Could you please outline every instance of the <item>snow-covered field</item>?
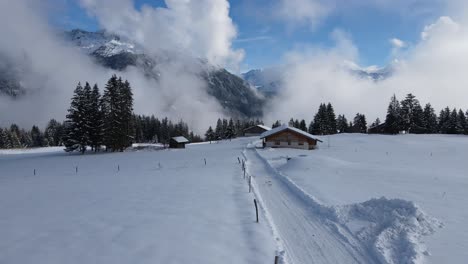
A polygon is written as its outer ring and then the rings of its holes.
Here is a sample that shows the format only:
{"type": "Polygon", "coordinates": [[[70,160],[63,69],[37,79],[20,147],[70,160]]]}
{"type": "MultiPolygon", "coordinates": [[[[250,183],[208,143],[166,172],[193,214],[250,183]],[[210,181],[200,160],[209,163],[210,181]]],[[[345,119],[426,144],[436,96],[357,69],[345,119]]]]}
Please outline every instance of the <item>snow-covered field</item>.
{"type": "MultiPolygon", "coordinates": [[[[368,253],[390,262],[401,263],[426,261],[430,263],[465,263],[468,259],[468,227],[466,222],[468,218],[468,137],[464,136],[430,135],[407,135],[393,136],[349,134],[323,137],[324,142],[317,151],[309,151],[285,149],[272,149],[258,150],[259,154],[268,161],[280,178],[294,190],[302,193],[315,207],[325,220],[336,223],[352,232],[367,248],[368,253]]],[[[263,179],[257,179],[259,185],[263,179]]]]}
{"type": "Polygon", "coordinates": [[[271,233],[271,229],[266,222],[255,223],[253,196],[249,194],[237,160],[246,143],[245,139],[227,143],[193,145],[184,150],[134,151],[119,153],[76,155],[66,154],[60,149],[40,149],[21,154],[11,155],[12,151],[2,152],[0,156],[0,264],[54,263],[166,263],[273,263],[276,247],[271,233]],[[206,157],[207,165],[203,164],[206,157]]]}
{"type": "Polygon", "coordinates": [[[161,146],[139,145],[125,153],[68,154],[57,148],[28,150],[0,151],[0,263],[273,263],[274,255],[282,255],[281,264],[323,263],[465,263],[468,258],[468,228],[465,222],[468,218],[468,137],[458,136],[424,135],[383,136],[353,134],[324,137],[319,149],[311,151],[286,149],[257,149],[251,143],[259,138],[236,139],[231,142],[192,144],[184,150],[158,150],[161,146]],[[252,175],[253,194],[249,192],[237,157],[246,159],[247,176],[252,175]],[[260,201],[260,224],[255,223],[253,197],[260,201]]]}

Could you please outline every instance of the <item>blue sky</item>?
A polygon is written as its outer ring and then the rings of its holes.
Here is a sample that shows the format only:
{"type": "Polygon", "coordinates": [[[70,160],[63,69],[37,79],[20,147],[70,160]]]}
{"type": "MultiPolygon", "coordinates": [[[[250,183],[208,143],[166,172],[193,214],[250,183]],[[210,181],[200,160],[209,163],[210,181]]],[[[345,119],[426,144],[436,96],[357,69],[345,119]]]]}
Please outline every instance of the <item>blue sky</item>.
{"type": "MultiPolygon", "coordinates": [[[[262,68],[274,65],[280,64],[282,56],[287,52],[301,45],[310,45],[329,46],[334,44],[329,35],[336,29],[340,29],[348,33],[359,50],[359,64],[364,66],[373,65],[385,66],[391,59],[392,46],[389,40],[393,38],[403,39],[407,43],[416,43],[420,37],[420,33],[425,26],[442,14],[438,14],[437,8],[428,4],[423,7],[415,5],[402,5],[401,7],[383,8],[372,5],[363,5],[356,8],[343,7],[337,6],[335,11],[320,20],[318,24],[313,27],[307,24],[292,25],[286,21],[277,18],[272,13],[277,8],[275,0],[230,0],[231,6],[230,15],[238,29],[238,38],[234,41],[233,46],[245,50],[246,55],[242,66],[243,70],[254,68],[262,68]],[[414,14],[401,9],[410,7],[425,11],[414,14]]],[[[62,0],[63,8],[53,16],[53,22],[59,27],[67,29],[80,28],[93,31],[100,29],[95,19],[88,16],[85,10],[80,7],[76,0],[62,0]]],[[[163,0],[135,0],[135,6],[138,8],[145,4],[155,6],[165,6],[163,0]]]]}

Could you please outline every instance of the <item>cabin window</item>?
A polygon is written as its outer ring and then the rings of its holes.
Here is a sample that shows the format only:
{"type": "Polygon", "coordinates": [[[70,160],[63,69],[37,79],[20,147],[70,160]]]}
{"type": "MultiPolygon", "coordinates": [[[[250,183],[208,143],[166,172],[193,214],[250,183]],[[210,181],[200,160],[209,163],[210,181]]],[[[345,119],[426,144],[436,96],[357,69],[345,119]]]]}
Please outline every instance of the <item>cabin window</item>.
{"type": "Polygon", "coordinates": [[[299,145],[302,145],[300,146],[304,145],[304,142],[303,141],[299,141],[299,145]]]}
{"type": "Polygon", "coordinates": [[[291,145],[291,141],[289,139],[288,141],[288,145],[291,145]]]}
{"type": "Polygon", "coordinates": [[[278,140],[276,140],[275,143],[275,145],[280,145],[280,141],[278,140]]]}

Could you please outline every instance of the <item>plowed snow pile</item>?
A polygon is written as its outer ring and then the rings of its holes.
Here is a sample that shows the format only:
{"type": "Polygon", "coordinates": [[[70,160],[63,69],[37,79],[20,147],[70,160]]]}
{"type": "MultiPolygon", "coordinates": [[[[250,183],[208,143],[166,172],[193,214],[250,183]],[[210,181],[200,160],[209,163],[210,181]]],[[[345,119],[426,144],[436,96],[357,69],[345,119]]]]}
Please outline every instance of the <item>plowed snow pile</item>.
{"type": "Polygon", "coordinates": [[[363,203],[344,206],[335,207],[338,220],[341,224],[345,226],[383,263],[420,263],[424,255],[428,254],[420,237],[432,234],[441,224],[433,218],[428,216],[423,212],[413,203],[408,201],[397,199],[391,199],[383,198],[370,200],[363,203]]]}

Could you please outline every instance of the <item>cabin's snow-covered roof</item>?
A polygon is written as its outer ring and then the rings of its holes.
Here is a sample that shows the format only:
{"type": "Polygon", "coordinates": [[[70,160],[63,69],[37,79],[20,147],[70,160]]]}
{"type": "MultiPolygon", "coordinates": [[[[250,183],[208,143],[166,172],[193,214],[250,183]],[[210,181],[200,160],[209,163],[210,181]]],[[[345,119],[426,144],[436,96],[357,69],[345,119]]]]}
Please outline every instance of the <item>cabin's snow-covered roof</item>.
{"type": "Polygon", "coordinates": [[[256,126],[249,127],[245,129],[244,130],[244,131],[247,130],[257,127],[259,127],[267,131],[271,130],[271,128],[267,126],[263,125],[254,125],[256,126]]]}
{"type": "Polygon", "coordinates": [[[259,127],[263,129],[268,131],[272,129],[271,128],[267,126],[263,125],[256,125],[259,127]]]}
{"type": "Polygon", "coordinates": [[[172,137],[172,139],[178,143],[188,143],[189,141],[189,140],[182,136],[177,136],[179,137],[172,137]]]}
{"type": "Polygon", "coordinates": [[[262,139],[267,137],[278,133],[283,131],[288,130],[295,132],[304,136],[310,139],[316,140],[320,142],[322,142],[322,141],[310,134],[306,132],[296,128],[288,126],[289,125],[282,125],[282,126],[272,129],[261,134],[260,138],[262,139]]]}

